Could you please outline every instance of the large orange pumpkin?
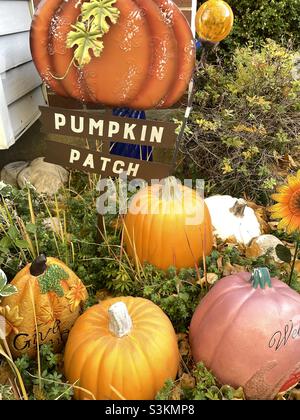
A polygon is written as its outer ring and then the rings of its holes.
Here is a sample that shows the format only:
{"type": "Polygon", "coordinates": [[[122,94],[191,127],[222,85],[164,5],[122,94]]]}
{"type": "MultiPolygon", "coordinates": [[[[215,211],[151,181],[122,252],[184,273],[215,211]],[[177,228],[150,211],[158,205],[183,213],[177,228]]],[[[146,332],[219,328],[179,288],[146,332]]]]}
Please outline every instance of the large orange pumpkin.
{"type": "Polygon", "coordinates": [[[47,343],[52,344],[55,351],[60,349],[76,319],[80,313],[80,305],[87,297],[87,292],[79,277],[62,262],[57,259],[40,255],[33,263],[29,264],[18,273],[11,283],[19,291],[14,295],[4,298],[1,304],[4,308],[9,309],[7,322],[8,334],[7,340],[13,356],[17,357],[25,353],[34,358],[36,352],[37,344],[41,345],[47,343]]]}
{"type": "Polygon", "coordinates": [[[169,107],[178,101],[185,91],[191,78],[195,62],[195,45],[190,27],[184,16],[174,3],[168,0],[93,0],[89,1],[79,0],[45,0],[40,3],[33,20],[31,31],[31,49],[34,62],[45,83],[57,94],[87,102],[101,103],[111,106],[126,106],[137,109],[147,109],[157,107],[169,107]]]}
{"type": "Polygon", "coordinates": [[[143,189],[134,196],[124,222],[124,233],[126,249],[129,255],[141,263],[148,262],[161,269],[166,269],[172,266],[179,268],[195,267],[203,256],[209,255],[212,249],[213,241],[212,228],[210,214],[204,201],[197,192],[178,183],[175,178],[171,177],[162,182],[143,189]]]}
{"type": "Polygon", "coordinates": [[[202,4],[198,11],[196,15],[196,29],[200,39],[205,42],[206,41],[213,43],[217,43],[223,40],[228,36],[232,29],[234,20],[234,16],[231,7],[225,1],[221,0],[209,0],[202,4]]]}
{"type": "Polygon", "coordinates": [[[282,282],[275,278],[271,279],[267,268],[258,268],[252,273],[238,273],[224,278],[216,284],[200,303],[193,316],[190,328],[190,341],[193,356],[196,362],[204,362],[208,368],[212,370],[221,383],[237,387],[242,386],[248,399],[273,399],[277,393],[285,391],[296,384],[300,379],[300,295],[282,282]]]}
{"type": "Polygon", "coordinates": [[[179,365],[179,354],[176,335],[169,319],[158,306],[146,299],[129,297],[122,297],[107,300],[88,309],[76,322],[69,336],[65,351],[65,373],[69,383],[75,383],[85,389],[76,391],[75,395],[76,399],[90,399],[91,395],[84,391],[89,391],[97,400],[110,399],[126,399],[130,400],[153,399],[168,378],[175,379],[179,365]]]}

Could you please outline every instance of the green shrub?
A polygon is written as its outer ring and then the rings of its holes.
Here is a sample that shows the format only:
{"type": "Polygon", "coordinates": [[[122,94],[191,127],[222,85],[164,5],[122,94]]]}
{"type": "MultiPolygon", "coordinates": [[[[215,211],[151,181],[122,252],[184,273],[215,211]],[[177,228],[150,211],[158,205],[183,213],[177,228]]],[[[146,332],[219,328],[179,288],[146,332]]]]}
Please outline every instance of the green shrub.
{"type": "Polygon", "coordinates": [[[196,77],[196,92],[192,117],[181,149],[190,159],[186,160],[184,173],[187,178],[192,176],[205,179],[209,193],[224,193],[240,196],[245,193],[250,197],[264,203],[268,203],[268,198],[277,181],[282,181],[288,171],[298,167],[300,132],[299,112],[300,108],[300,83],[295,66],[295,53],[269,40],[262,47],[260,51],[251,46],[237,49],[232,57],[234,69],[228,73],[219,65],[209,65],[198,70],[196,77]]]}
{"type": "Polygon", "coordinates": [[[225,49],[231,49],[237,46],[243,46],[250,41],[258,46],[268,38],[272,39],[285,45],[290,39],[296,47],[300,45],[299,17],[300,15],[300,4],[299,0],[257,0],[253,1],[245,0],[227,0],[234,12],[235,16],[235,23],[233,31],[231,35],[224,43],[225,49]]]}

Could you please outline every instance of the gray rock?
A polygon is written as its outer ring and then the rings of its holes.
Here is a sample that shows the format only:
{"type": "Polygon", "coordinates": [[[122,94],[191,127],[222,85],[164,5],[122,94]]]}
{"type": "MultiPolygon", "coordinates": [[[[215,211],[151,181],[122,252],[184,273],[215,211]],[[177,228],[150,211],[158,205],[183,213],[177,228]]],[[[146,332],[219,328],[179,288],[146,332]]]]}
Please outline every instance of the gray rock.
{"type": "Polygon", "coordinates": [[[30,183],[35,188],[37,192],[42,194],[53,195],[57,193],[68,181],[69,174],[67,170],[60,166],[55,164],[44,162],[44,158],[42,157],[36,159],[27,167],[19,173],[17,180],[19,187],[22,188],[27,184],[25,183],[30,183]]]}
{"type": "Polygon", "coordinates": [[[4,183],[9,184],[13,186],[18,187],[17,178],[20,172],[29,165],[29,163],[24,161],[18,161],[20,162],[16,162],[10,163],[3,167],[2,171],[1,172],[1,179],[4,183]]]}

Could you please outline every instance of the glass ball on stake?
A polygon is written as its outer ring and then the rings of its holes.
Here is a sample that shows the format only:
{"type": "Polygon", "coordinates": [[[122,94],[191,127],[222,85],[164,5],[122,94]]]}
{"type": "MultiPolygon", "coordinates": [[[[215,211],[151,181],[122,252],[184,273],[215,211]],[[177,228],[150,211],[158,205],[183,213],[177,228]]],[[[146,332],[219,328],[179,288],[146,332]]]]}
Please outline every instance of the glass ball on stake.
{"type": "Polygon", "coordinates": [[[231,8],[225,1],[221,0],[209,0],[202,4],[198,11],[196,15],[196,30],[200,40],[203,46],[209,47],[213,47],[223,40],[228,36],[231,31],[233,27],[234,17],[233,12],[231,8]]]}

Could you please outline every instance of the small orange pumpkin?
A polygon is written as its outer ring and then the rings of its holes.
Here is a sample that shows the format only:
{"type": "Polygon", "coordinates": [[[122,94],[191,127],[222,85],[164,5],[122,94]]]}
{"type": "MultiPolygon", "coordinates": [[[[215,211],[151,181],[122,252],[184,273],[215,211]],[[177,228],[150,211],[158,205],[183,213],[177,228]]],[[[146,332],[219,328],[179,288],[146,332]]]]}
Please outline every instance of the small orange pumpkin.
{"type": "Polygon", "coordinates": [[[210,254],[213,244],[212,228],[210,214],[204,201],[196,191],[178,183],[174,177],[169,177],[161,183],[144,188],[134,196],[124,222],[124,234],[126,249],[129,255],[141,263],[146,262],[150,263],[161,269],[167,269],[171,266],[182,268],[194,267],[202,257],[210,254]]]}
{"type": "Polygon", "coordinates": [[[120,297],[106,300],[88,309],[76,322],[70,333],[65,350],[65,374],[69,382],[78,384],[82,389],[74,391],[76,399],[90,399],[92,394],[97,400],[110,400],[123,399],[132,400],[153,399],[168,378],[175,379],[179,365],[179,354],[176,334],[170,321],[160,308],[150,301],[142,298],[126,297],[120,297]]]}
{"type": "Polygon", "coordinates": [[[80,304],[87,299],[87,292],[79,277],[62,262],[54,258],[47,258],[41,254],[33,263],[29,264],[18,273],[11,283],[19,292],[3,299],[2,304],[3,308],[9,309],[10,317],[7,321],[8,335],[7,340],[13,356],[17,357],[23,354],[27,354],[31,357],[35,357],[37,345],[51,343],[56,351],[60,349],[70,330],[80,313],[80,304]]]}
{"type": "Polygon", "coordinates": [[[223,40],[228,36],[232,29],[234,20],[234,16],[231,8],[225,1],[221,0],[209,0],[202,4],[198,11],[196,15],[196,29],[200,39],[206,41],[213,43],[217,43],[223,40]]]}

